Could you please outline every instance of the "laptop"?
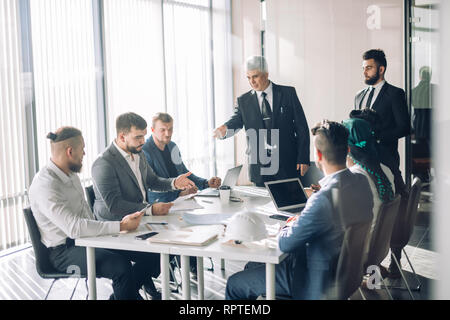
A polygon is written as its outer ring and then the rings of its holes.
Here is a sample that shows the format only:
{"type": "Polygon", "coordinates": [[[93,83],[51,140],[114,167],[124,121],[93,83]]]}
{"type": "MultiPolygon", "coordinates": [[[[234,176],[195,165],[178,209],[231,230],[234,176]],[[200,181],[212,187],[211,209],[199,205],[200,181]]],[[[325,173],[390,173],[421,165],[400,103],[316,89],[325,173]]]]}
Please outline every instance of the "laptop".
{"type": "MultiPolygon", "coordinates": [[[[228,170],[222,184],[223,185],[231,187],[231,188],[235,186],[239,177],[242,168],[242,164],[238,166],[228,170]]],[[[219,190],[217,189],[208,188],[199,192],[196,196],[215,197],[219,197],[219,190]]]]}
{"type": "Polygon", "coordinates": [[[301,212],[305,206],[308,198],[305,192],[302,184],[299,178],[290,178],[292,179],[277,180],[275,181],[265,182],[265,185],[269,192],[269,193],[278,212],[289,217],[301,212]]]}

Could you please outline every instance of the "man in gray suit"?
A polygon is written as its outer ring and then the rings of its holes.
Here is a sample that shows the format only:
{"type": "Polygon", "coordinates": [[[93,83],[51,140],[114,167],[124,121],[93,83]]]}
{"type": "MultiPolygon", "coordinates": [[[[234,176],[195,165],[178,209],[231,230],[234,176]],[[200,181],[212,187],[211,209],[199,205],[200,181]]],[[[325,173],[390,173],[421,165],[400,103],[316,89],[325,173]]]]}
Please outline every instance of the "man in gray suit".
{"type": "MultiPolygon", "coordinates": [[[[98,220],[122,221],[123,217],[131,213],[144,210],[147,215],[166,215],[173,203],[156,203],[148,204],[146,200],[147,189],[165,191],[189,188],[196,185],[188,177],[191,173],[182,174],[176,178],[166,179],[158,177],[148,164],[142,151],[145,140],[147,123],[142,117],[134,113],[126,113],[119,116],[116,121],[117,137],[112,143],[94,163],[92,169],[92,175],[95,195],[94,214],[98,220]]],[[[145,264],[141,263],[152,277],[157,277],[160,272],[159,254],[134,252],[130,260],[136,261],[145,260],[145,264]]],[[[155,299],[160,299],[160,294],[156,289],[152,281],[147,281],[144,285],[146,291],[155,299]]]]}
{"type": "Polygon", "coordinates": [[[112,143],[94,163],[92,169],[92,174],[95,194],[94,213],[98,220],[105,220],[120,221],[125,215],[145,209],[147,215],[166,215],[173,204],[154,201],[151,205],[147,203],[147,189],[159,191],[182,190],[196,185],[187,177],[192,173],[182,174],[176,178],[166,179],[158,177],[148,164],[142,151],[147,131],[147,123],[142,117],[134,113],[126,113],[119,116],[116,121],[117,137],[112,143]]]}

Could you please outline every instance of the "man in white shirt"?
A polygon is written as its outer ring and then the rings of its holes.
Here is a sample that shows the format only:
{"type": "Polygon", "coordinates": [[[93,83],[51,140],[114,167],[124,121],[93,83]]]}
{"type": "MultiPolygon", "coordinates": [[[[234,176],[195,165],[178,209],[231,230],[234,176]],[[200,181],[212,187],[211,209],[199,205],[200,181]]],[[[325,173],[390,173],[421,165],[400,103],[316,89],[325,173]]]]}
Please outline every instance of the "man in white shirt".
{"type": "MultiPolygon", "coordinates": [[[[80,130],[72,127],[62,127],[54,133],[49,133],[48,137],[51,141],[51,158],[48,164],[37,173],[30,187],[29,196],[32,211],[41,235],[41,241],[49,250],[50,261],[56,269],[63,272],[76,266],[83,276],[87,273],[86,252],[85,247],[74,247],[74,239],[91,236],[97,236],[135,230],[139,225],[144,212],[136,212],[125,216],[119,221],[104,222],[96,221],[88,205],[85,200],[80,180],[77,174],[81,170],[84,153],[84,141],[80,130]]],[[[123,251],[100,249],[96,249],[96,267],[98,276],[112,279],[114,293],[111,297],[115,299],[139,299],[138,290],[141,284],[151,281],[150,274],[154,267],[153,256],[143,254],[139,256],[123,251]],[[131,266],[131,261],[136,261],[135,265],[131,266]]]]}
{"type": "Polygon", "coordinates": [[[310,138],[308,126],[302,106],[298,98],[295,88],[276,84],[269,80],[267,62],[263,56],[254,56],[247,59],[246,68],[247,78],[252,89],[246,93],[237,98],[237,105],[231,118],[222,125],[215,129],[214,136],[221,139],[228,138],[234,135],[241,128],[245,127],[247,139],[247,150],[250,180],[257,186],[264,187],[264,182],[274,180],[298,177],[300,173],[302,177],[307,171],[310,163],[310,138]]]}

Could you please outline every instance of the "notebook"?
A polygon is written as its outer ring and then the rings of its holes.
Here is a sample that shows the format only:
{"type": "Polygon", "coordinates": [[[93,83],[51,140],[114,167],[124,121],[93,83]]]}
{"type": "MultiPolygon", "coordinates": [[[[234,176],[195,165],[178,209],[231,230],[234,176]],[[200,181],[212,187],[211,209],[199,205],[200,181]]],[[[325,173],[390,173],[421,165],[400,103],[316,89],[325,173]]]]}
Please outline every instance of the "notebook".
{"type": "Polygon", "coordinates": [[[162,230],[156,235],[146,240],[152,243],[175,244],[179,245],[202,246],[208,245],[217,239],[219,235],[223,230],[223,226],[220,227],[216,226],[199,226],[195,227],[189,228],[184,228],[180,230],[162,230]]]}

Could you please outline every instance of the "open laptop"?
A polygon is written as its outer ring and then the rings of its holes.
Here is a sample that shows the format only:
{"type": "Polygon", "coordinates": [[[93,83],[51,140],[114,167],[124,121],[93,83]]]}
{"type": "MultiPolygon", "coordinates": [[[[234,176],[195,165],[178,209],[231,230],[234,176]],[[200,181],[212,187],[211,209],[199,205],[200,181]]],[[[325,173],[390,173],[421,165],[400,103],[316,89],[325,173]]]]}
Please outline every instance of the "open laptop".
{"type": "MultiPolygon", "coordinates": [[[[222,185],[225,185],[231,187],[231,188],[235,186],[239,177],[242,168],[242,165],[237,166],[228,170],[224,179],[222,185]]],[[[199,192],[196,196],[215,197],[219,197],[219,190],[217,189],[208,188],[199,192]]]]}
{"type": "Polygon", "coordinates": [[[302,184],[299,178],[290,178],[292,179],[277,180],[275,181],[265,182],[265,185],[269,192],[269,193],[278,212],[288,217],[297,214],[301,212],[305,206],[308,198],[305,192],[302,184]]]}

